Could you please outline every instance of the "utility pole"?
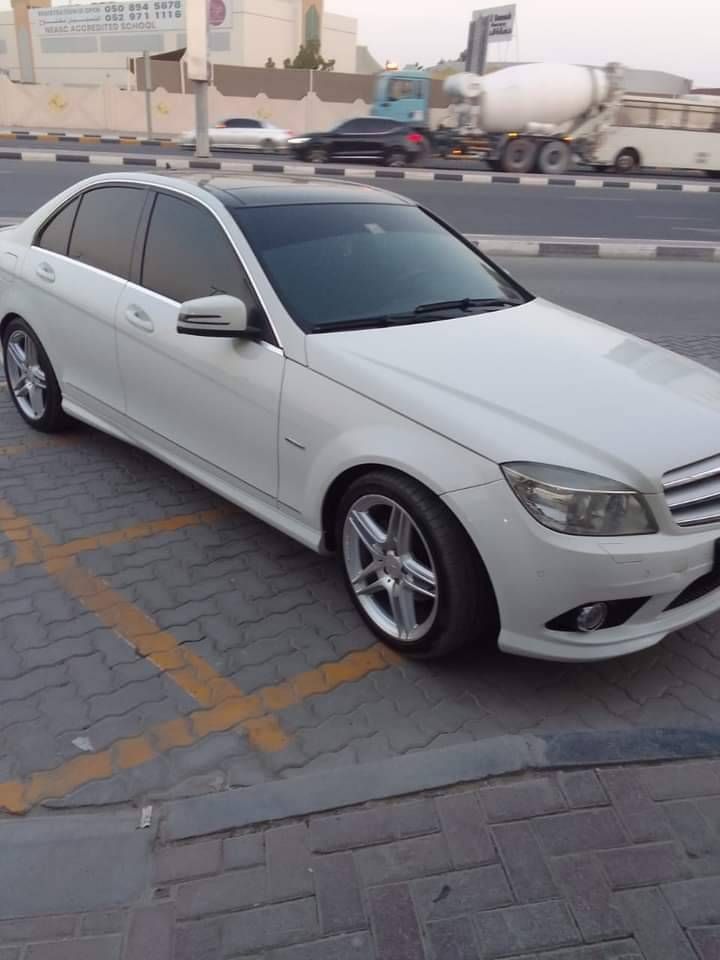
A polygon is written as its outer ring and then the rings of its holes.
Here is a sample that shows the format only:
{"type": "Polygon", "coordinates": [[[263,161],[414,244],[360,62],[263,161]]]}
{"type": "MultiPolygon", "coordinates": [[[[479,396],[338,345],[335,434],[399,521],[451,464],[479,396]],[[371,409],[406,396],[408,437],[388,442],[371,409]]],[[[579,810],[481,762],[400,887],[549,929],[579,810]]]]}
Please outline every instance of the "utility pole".
{"type": "Polygon", "coordinates": [[[485,71],[487,58],[487,51],[489,35],[490,15],[481,15],[476,17],[471,21],[470,25],[466,58],[466,71],[482,75],[485,71]]]}
{"type": "Polygon", "coordinates": [[[209,123],[208,110],[208,88],[209,84],[208,53],[208,17],[207,0],[187,0],[186,7],[187,58],[188,77],[192,82],[195,95],[195,124],[196,146],[195,154],[199,158],[205,158],[210,155],[208,127],[209,123]]]}
{"type": "Polygon", "coordinates": [[[478,57],[478,66],[477,73],[481,75],[485,73],[487,61],[487,54],[491,17],[486,15],[481,17],[479,23],[480,35],[478,57]]]}

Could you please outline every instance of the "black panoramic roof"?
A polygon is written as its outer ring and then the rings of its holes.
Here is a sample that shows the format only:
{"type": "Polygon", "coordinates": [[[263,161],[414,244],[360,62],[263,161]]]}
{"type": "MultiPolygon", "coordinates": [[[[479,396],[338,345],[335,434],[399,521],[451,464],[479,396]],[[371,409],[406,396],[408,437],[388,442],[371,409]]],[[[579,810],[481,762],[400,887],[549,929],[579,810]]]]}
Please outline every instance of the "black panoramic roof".
{"type": "Polygon", "coordinates": [[[397,204],[414,205],[411,200],[373,186],[346,182],[334,182],[328,178],[316,177],[298,178],[221,175],[202,180],[199,185],[213,194],[228,208],[291,205],[330,204],[397,204]]]}

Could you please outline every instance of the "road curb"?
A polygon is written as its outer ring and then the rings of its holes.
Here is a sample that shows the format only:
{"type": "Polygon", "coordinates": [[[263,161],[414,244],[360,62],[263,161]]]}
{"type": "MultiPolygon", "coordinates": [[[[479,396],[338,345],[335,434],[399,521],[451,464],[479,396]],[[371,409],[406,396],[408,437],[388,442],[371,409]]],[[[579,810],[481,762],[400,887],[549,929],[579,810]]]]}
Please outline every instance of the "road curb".
{"type": "Polygon", "coordinates": [[[465,235],[485,253],[492,256],[531,257],[565,257],[598,259],[661,260],[675,260],[713,262],[720,262],[720,244],[715,244],[689,241],[680,243],[667,241],[619,240],[607,238],[524,237],[484,234],[465,235]]]}
{"type": "Polygon", "coordinates": [[[385,760],[334,769],[210,795],[167,802],[161,811],[160,840],[171,842],[349,807],[501,776],[528,771],[720,757],[720,730],[661,728],[647,730],[566,733],[542,736],[507,735],[469,744],[416,752],[385,760]]]}
{"type": "MultiPolygon", "coordinates": [[[[480,171],[459,171],[412,168],[403,169],[329,165],[315,166],[297,161],[289,162],[203,159],[145,154],[58,152],[35,149],[26,151],[0,149],[0,160],[17,160],[31,162],[75,162],[102,165],[144,166],[175,170],[189,169],[240,172],[273,173],[308,176],[318,175],[338,178],[448,182],[487,185],[505,184],[540,187],[572,187],[582,189],[640,190],[720,194],[720,185],[707,182],[694,183],[659,181],[646,179],[630,180],[584,176],[548,176],[536,174],[513,175],[480,171]]],[[[146,140],[116,137],[93,137],[88,135],[34,134],[15,134],[17,140],[37,140],[49,142],[116,143],[166,147],[176,146],[175,141],[146,140]]],[[[0,134],[0,141],[12,139],[9,135],[0,134]]]]}
{"type": "Polygon", "coordinates": [[[0,131],[0,141],[57,142],[79,143],[86,144],[115,144],[172,147],[176,146],[176,140],[171,137],[157,137],[145,138],[132,135],[124,136],[120,134],[82,133],[47,131],[40,132],[25,130],[13,130],[9,131],[0,131]]]}

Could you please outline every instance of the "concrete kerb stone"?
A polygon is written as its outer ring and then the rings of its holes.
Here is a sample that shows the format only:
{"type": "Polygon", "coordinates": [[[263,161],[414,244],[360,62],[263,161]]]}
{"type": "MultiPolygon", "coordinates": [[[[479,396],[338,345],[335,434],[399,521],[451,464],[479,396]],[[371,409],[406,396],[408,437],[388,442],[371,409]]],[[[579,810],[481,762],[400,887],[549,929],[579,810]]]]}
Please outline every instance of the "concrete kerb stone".
{"type": "Polygon", "coordinates": [[[480,247],[484,253],[494,256],[531,257],[564,257],[597,259],[664,260],[675,260],[713,262],[720,262],[720,245],[699,241],[651,241],[628,239],[565,237],[534,237],[504,236],[489,234],[466,234],[467,238],[480,247]]]}
{"type": "Polygon", "coordinates": [[[345,767],[207,796],[167,802],[161,813],[160,838],[165,843],[364,804],[520,772],[715,757],[720,756],[720,731],[696,729],[657,729],[648,730],[572,733],[542,736],[502,736],[475,743],[417,752],[378,762],[345,767]]]}

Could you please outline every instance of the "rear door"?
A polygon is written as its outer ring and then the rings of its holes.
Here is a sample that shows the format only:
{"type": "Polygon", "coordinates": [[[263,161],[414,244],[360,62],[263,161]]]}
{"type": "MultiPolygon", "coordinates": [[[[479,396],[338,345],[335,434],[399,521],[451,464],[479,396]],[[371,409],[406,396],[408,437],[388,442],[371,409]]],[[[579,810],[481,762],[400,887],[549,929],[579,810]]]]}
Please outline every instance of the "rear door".
{"type": "Polygon", "coordinates": [[[401,135],[404,129],[397,121],[391,120],[368,118],[366,121],[367,153],[373,159],[381,161],[392,148],[403,149],[401,141],[401,135]]]}
{"type": "Polygon", "coordinates": [[[70,201],[40,229],[22,267],[23,278],[31,290],[32,316],[27,317],[45,345],[52,360],[66,400],[96,411],[100,416],[109,411],[123,411],[124,400],[117,359],[115,322],[116,308],[128,280],[133,247],[147,195],[145,187],[126,185],[103,185],[91,189],[70,201]]]}

